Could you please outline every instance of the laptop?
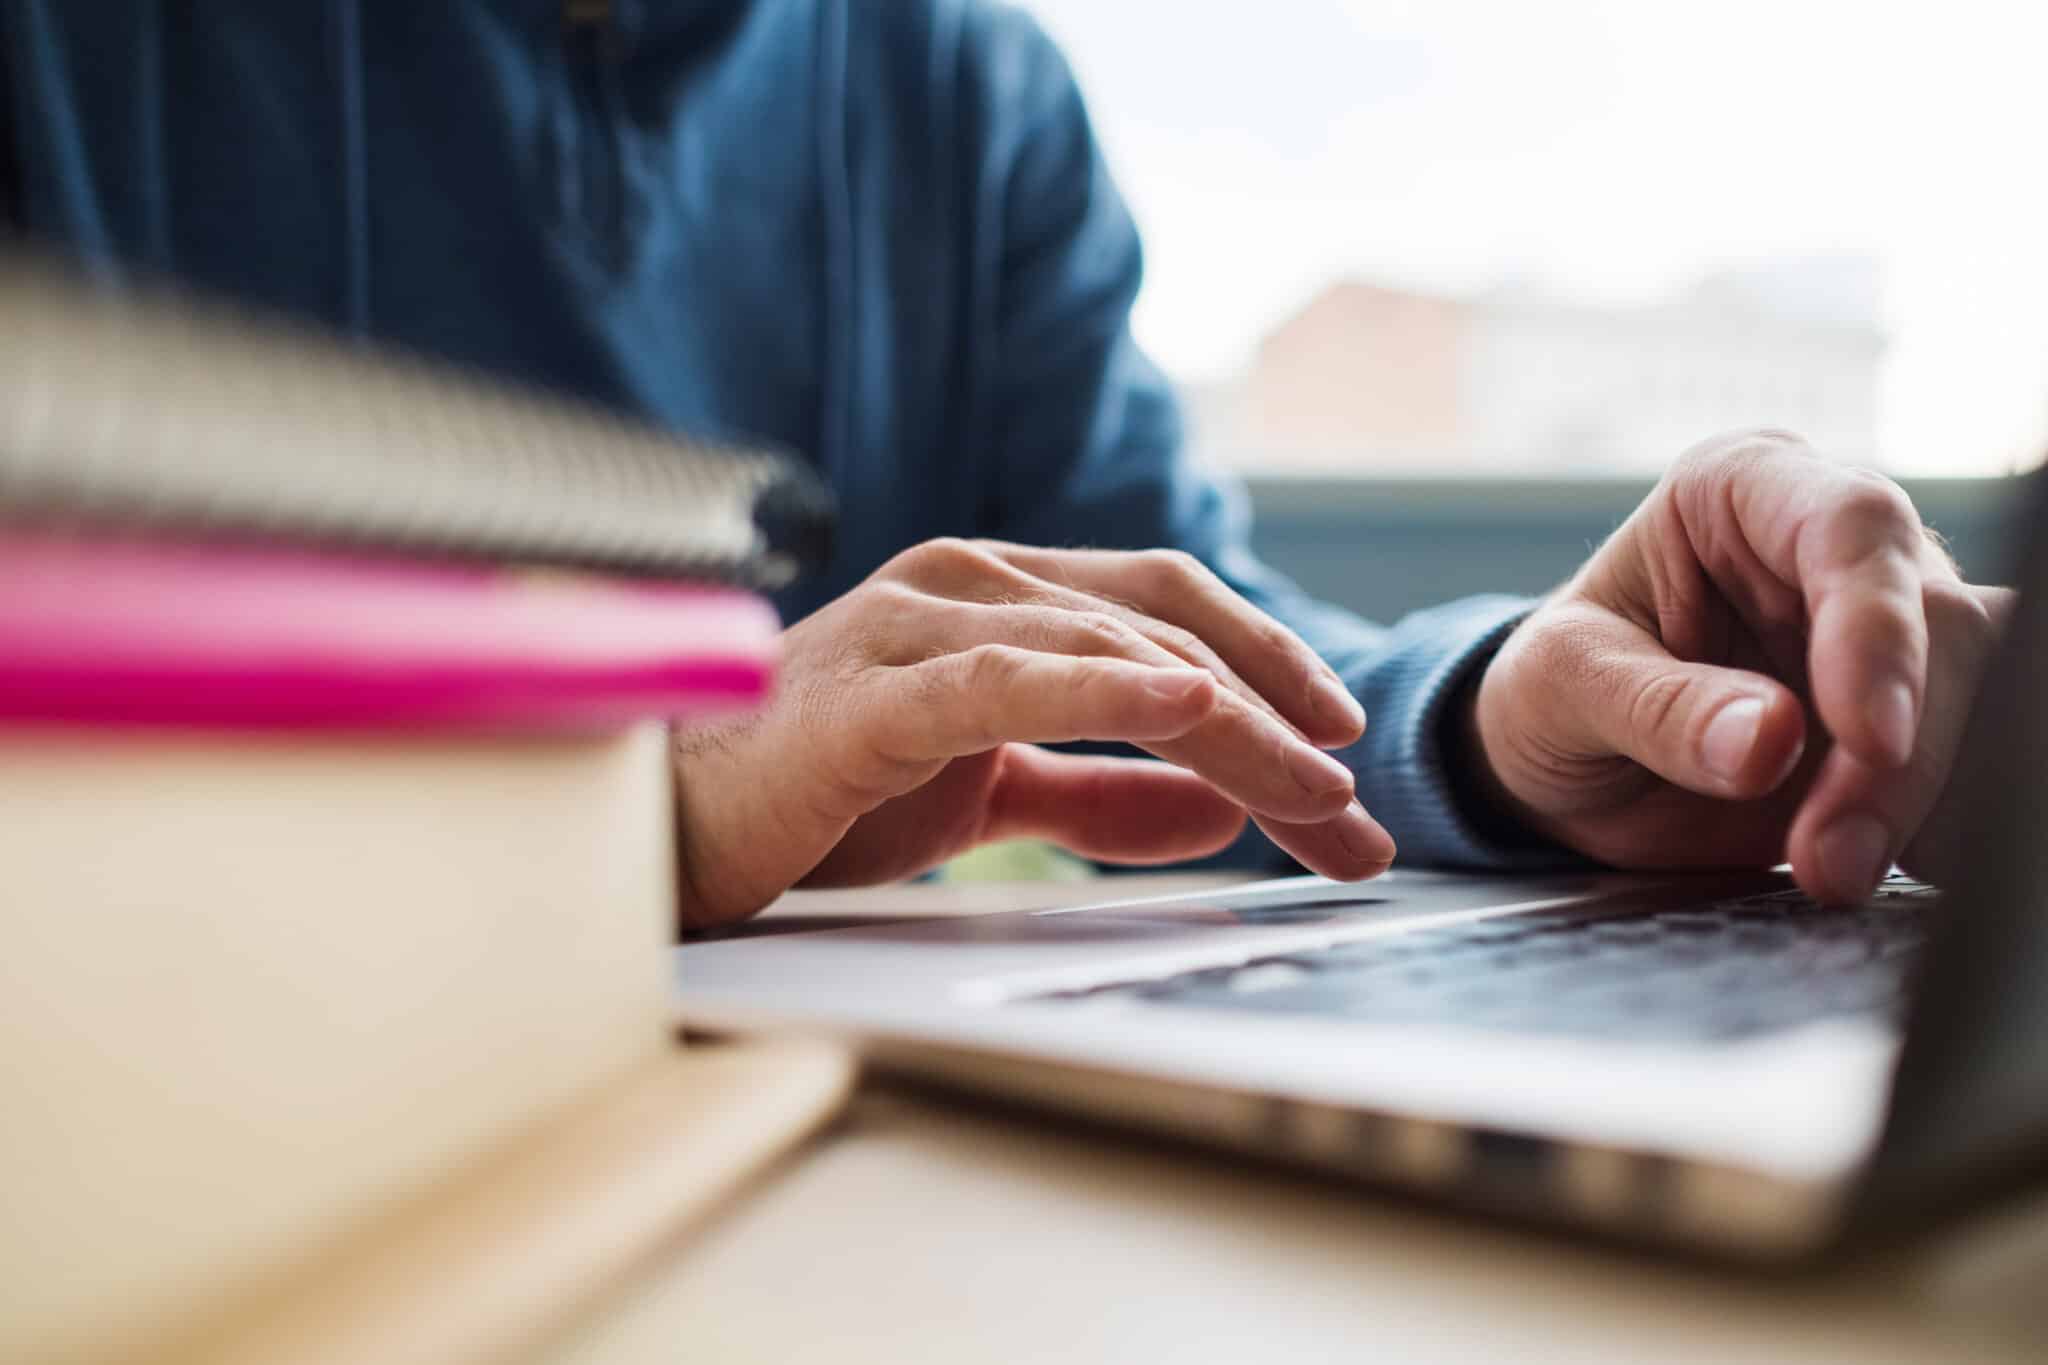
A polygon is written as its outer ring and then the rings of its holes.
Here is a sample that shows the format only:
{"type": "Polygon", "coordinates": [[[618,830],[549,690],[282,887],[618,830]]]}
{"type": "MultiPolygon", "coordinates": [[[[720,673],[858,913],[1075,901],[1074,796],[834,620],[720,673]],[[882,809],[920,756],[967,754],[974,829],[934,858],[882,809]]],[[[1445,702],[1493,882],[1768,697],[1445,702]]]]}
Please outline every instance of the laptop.
{"type": "Polygon", "coordinates": [[[2048,478],[2037,479],[2025,524],[2015,621],[1983,683],[1946,801],[1959,802],[1976,844],[1963,874],[1941,889],[1894,875],[1862,906],[1821,908],[1778,872],[1650,877],[1595,872],[1533,876],[1457,875],[1399,868],[1365,885],[1295,877],[1200,896],[1130,899],[1083,907],[699,939],[676,949],[677,1011],[687,1027],[823,1033],[854,1042],[873,1065],[973,1091],[1213,1144],[1516,1217],[1716,1256],[1783,1263],[1856,1246],[1998,1191],[2048,1157],[2048,478]]]}

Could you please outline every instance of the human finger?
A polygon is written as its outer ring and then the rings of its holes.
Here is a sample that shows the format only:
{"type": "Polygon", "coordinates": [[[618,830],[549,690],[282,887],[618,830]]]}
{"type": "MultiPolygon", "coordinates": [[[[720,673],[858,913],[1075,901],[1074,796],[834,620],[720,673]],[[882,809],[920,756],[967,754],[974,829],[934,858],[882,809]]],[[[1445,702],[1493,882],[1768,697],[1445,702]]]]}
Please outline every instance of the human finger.
{"type": "Polygon", "coordinates": [[[1340,677],[1297,635],[1233,590],[1197,558],[1180,550],[1123,551],[1057,550],[993,543],[990,548],[1006,561],[1047,582],[1130,606],[1215,653],[1239,677],[1312,741],[1327,747],[1352,743],[1365,729],[1365,712],[1340,677]]]}
{"type": "Polygon", "coordinates": [[[1031,745],[1013,744],[1005,748],[999,777],[990,795],[985,839],[1029,837],[1047,840],[1089,859],[1137,865],[1164,863],[1204,856],[1227,846],[1243,829],[1247,813],[1195,773],[1157,760],[1053,753],[1031,745]]]}
{"type": "Polygon", "coordinates": [[[1392,836],[1355,801],[1330,819],[1314,823],[1292,824],[1261,815],[1254,818],[1262,831],[1278,846],[1312,871],[1344,882],[1376,877],[1390,866],[1398,852],[1392,836]]]}
{"type": "MultiPolygon", "coordinates": [[[[1352,796],[1353,779],[1349,769],[1305,740],[1291,727],[1234,688],[1220,686],[1213,710],[1187,732],[1166,736],[1112,736],[1137,742],[1154,754],[1200,774],[1232,800],[1259,814],[1300,822],[1324,820],[1336,814],[1352,796]]],[[[1117,657],[1161,668],[1183,667],[1183,660],[1116,616],[1100,611],[1071,611],[1047,605],[992,605],[932,598],[925,607],[919,639],[932,649],[970,652],[989,642],[1062,656],[1117,657]]]]}
{"type": "Polygon", "coordinates": [[[1805,717],[1799,698],[1777,680],[1744,670],[1686,661],[1673,656],[1657,637],[1630,620],[1596,606],[1568,607],[1531,621],[1515,647],[1536,665],[1518,669],[1515,676],[1545,694],[1522,698],[1518,710],[1543,720],[1549,750],[1591,757],[1621,755],[1687,791],[1723,799],[1754,799],[1775,790],[1797,766],[1805,745],[1805,717]]]}
{"type": "Polygon", "coordinates": [[[1117,658],[1075,656],[1040,652],[1004,644],[984,644],[963,652],[945,654],[917,666],[891,670],[857,724],[867,745],[884,759],[907,765],[926,764],[989,750],[1009,741],[1045,743],[1084,740],[1143,742],[1165,740],[1188,732],[1213,711],[1222,692],[1211,675],[1199,669],[1154,667],[1117,658]]]}
{"type": "Polygon", "coordinates": [[[1807,622],[1809,679],[1819,717],[1834,741],[1874,768],[1897,768],[1910,759],[1925,700],[1928,642],[1920,592],[1929,575],[1925,531],[1910,500],[1890,479],[1820,460],[1798,437],[1762,431],[1694,450],[1681,463],[1678,486],[1689,539],[1704,551],[1716,579],[1740,578],[1745,565],[1757,565],[1796,593],[1807,622]]]}
{"type": "MultiPolygon", "coordinates": [[[[1123,602],[1041,579],[1006,564],[1009,575],[976,584],[980,595],[964,601],[948,598],[935,599],[966,610],[971,631],[986,630],[990,613],[1022,634],[1039,634],[1052,643],[1040,647],[1062,648],[1078,634],[1095,633],[1126,644],[1132,636],[1148,641],[1159,651],[1142,657],[1183,662],[1212,671],[1224,686],[1298,736],[1308,737],[1204,640],[1185,628],[1158,619],[1123,602]]],[[[941,607],[934,623],[950,619],[941,607]]],[[[1088,652],[1085,638],[1076,652],[1088,652]]]]}
{"type": "Polygon", "coordinates": [[[1001,542],[944,538],[923,543],[891,560],[863,590],[868,611],[885,610],[895,619],[879,641],[883,662],[914,663],[942,648],[961,649],[993,639],[1074,653],[1118,652],[1134,658],[1160,657],[1129,649],[1131,636],[1143,636],[1169,655],[1214,673],[1225,686],[1297,734],[1302,732],[1195,633],[1152,617],[1121,600],[1071,587],[1060,581],[1063,556],[1096,552],[1047,552],[1037,561],[1054,573],[1054,579],[1042,578],[1011,562],[1006,552],[1033,553],[1001,542]],[[992,618],[990,612],[1006,613],[1008,619],[992,618]],[[1055,622],[1058,630],[1033,622],[1055,622]],[[1061,612],[1073,619],[1058,622],[1061,612]],[[1090,633],[1107,639],[1081,638],[1090,633]]]}
{"type": "MultiPolygon", "coordinates": [[[[1976,687],[1995,643],[1998,623],[2010,606],[2010,593],[1996,589],[1971,589],[1960,584],[1931,587],[1926,597],[1938,651],[1930,666],[1928,699],[1914,754],[1904,771],[1878,767],[1839,747],[1827,754],[1787,834],[1787,856],[1802,887],[1822,901],[1847,904],[1868,896],[1892,865],[1921,834],[1947,789],[1949,775],[1960,749],[1976,687]]],[[[1942,850],[1926,850],[1938,865],[1942,850]]]]}

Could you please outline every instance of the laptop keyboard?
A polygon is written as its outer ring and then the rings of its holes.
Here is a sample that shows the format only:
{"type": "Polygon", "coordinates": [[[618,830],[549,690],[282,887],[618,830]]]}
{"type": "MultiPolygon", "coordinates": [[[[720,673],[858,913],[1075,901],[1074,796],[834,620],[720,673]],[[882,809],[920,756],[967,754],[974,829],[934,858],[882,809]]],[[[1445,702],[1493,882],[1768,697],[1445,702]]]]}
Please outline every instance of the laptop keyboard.
{"type": "Polygon", "coordinates": [[[1589,914],[1583,909],[1513,914],[1298,951],[1161,978],[1052,993],[1039,999],[1352,1018],[1379,1024],[1435,1024],[1523,1032],[1668,1041],[1729,1041],[1833,1017],[1898,1014],[1911,966],[1932,922],[1934,889],[1896,877],[1863,906],[1825,909],[1795,889],[1639,914],[1589,914]]]}

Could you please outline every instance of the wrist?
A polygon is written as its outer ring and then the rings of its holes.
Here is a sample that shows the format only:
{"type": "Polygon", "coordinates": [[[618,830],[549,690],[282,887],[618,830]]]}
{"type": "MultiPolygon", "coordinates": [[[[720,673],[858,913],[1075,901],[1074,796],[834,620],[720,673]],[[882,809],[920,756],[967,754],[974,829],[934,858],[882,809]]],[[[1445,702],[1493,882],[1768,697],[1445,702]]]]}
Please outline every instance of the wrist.
{"type": "Polygon", "coordinates": [[[1445,713],[1441,741],[1452,797],[1467,822],[1485,841],[1510,851],[1551,846],[1551,842],[1538,832],[1534,813],[1514,795],[1500,774],[1488,744],[1488,682],[1494,678],[1498,653],[1460,686],[1445,713]]]}
{"type": "Polygon", "coordinates": [[[675,865],[676,920],[679,931],[699,930],[740,920],[767,906],[783,887],[762,892],[749,887],[745,859],[733,855],[732,841],[724,833],[736,816],[744,826],[746,816],[734,806],[746,800],[745,787],[720,781],[719,770],[729,767],[735,728],[712,725],[674,732],[671,747],[673,846],[675,865]],[[730,799],[720,803],[706,800],[706,793],[727,789],[730,799]]]}

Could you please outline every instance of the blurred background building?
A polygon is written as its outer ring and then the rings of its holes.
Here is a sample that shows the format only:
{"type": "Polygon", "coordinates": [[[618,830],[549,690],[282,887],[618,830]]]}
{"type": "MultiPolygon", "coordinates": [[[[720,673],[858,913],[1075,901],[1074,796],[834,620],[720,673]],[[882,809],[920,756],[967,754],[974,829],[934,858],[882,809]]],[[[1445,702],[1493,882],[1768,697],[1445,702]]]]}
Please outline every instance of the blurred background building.
{"type": "Polygon", "coordinates": [[[1026,0],[1073,61],[1118,183],[1146,239],[1147,277],[1133,318],[1139,339],[1190,397],[1203,452],[1257,479],[1532,476],[1640,479],[1715,430],[1768,423],[1798,428],[1829,452],[1909,478],[1990,477],[2039,464],[2048,433],[2048,182],[2033,171],[2048,107],[2027,11],[1997,0],[1950,0],[1936,25],[1911,9],[1832,0],[1554,0],[1539,7],[1494,0],[1026,0]]]}
{"type": "Polygon", "coordinates": [[[1195,438],[1203,455],[1231,468],[1331,475],[1650,474],[1703,434],[1743,425],[1789,426],[1841,457],[1868,463],[1876,458],[1879,367],[1885,341],[1877,319],[1878,269],[1869,258],[1816,256],[1716,271],[1671,298],[1640,306],[1604,306],[1569,300],[1534,285],[1508,285],[1465,297],[1345,280],[1332,283],[1262,336],[1245,374],[1188,388],[1195,438]]]}

